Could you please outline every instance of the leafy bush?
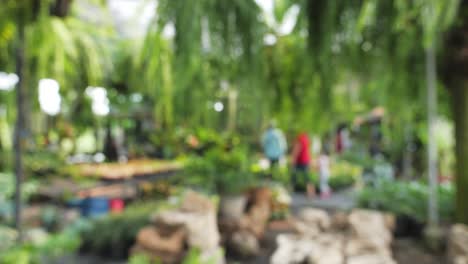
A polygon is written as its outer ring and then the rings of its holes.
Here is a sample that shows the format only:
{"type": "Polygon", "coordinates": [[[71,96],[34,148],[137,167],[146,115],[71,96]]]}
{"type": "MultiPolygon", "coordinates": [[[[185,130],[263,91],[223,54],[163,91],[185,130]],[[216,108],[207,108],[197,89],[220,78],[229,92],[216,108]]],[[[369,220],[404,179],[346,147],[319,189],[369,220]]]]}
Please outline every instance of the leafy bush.
{"type": "Polygon", "coordinates": [[[64,230],[56,234],[47,235],[42,239],[38,239],[35,241],[30,241],[20,245],[11,246],[0,251],[0,262],[6,264],[25,264],[46,263],[50,263],[59,258],[76,251],[79,247],[81,243],[79,232],[84,228],[86,228],[87,224],[84,220],[79,220],[64,230]]]}
{"type": "Polygon", "coordinates": [[[248,169],[248,157],[246,152],[241,148],[236,148],[232,150],[226,150],[218,148],[209,151],[203,156],[194,156],[189,159],[185,168],[185,173],[191,184],[204,187],[210,191],[227,194],[228,193],[239,193],[251,185],[254,179],[253,175],[248,169]]]}
{"type": "MultiPolygon", "coordinates": [[[[369,208],[391,212],[398,215],[411,217],[421,222],[426,222],[427,216],[429,186],[423,182],[408,182],[386,181],[381,181],[375,186],[367,187],[360,192],[358,199],[359,205],[365,208],[369,208]]],[[[448,185],[440,185],[438,188],[438,205],[440,218],[445,221],[449,221],[453,219],[455,210],[454,205],[454,187],[449,183],[448,185]]]]}
{"type": "MultiPolygon", "coordinates": [[[[15,176],[11,173],[0,173],[0,203],[4,202],[4,201],[12,199],[15,191],[15,176]]],[[[22,197],[24,201],[27,201],[31,196],[37,192],[39,185],[36,180],[28,180],[22,183],[22,197]]]]}
{"type": "Polygon", "coordinates": [[[96,254],[105,256],[109,256],[117,258],[121,258],[126,257],[130,248],[135,242],[136,236],[140,229],[149,224],[150,215],[160,209],[169,206],[166,204],[155,202],[144,202],[128,207],[122,214],[109,215],[93,220],[90,228],[81,233],[83,241],[83,250],[96,254]]]}
{"type": "Polygon", "coordinates": [[[64,167],[65,163],[64,159],[56,152],[46,151],[35,151],[26,153],[24,157],[25,173],[26,176],[31,176],[35,177],[40,176],[46,176],[44,177],[59,175],[62,167],[64,167]]]}

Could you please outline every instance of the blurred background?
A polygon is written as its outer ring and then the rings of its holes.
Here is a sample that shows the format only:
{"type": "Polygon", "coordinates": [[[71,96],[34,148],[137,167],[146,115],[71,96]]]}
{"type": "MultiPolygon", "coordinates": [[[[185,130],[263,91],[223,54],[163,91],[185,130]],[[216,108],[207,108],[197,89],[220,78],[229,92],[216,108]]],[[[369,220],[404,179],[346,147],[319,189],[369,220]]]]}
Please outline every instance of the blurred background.
{"type": "Polygon", "coordinates": [[[196,0],[3,0],[0,4],[0,208],[0,262],[5,263],[397,263],[468,263],[468,34],[468,2],[464,0],[196,0]]]}

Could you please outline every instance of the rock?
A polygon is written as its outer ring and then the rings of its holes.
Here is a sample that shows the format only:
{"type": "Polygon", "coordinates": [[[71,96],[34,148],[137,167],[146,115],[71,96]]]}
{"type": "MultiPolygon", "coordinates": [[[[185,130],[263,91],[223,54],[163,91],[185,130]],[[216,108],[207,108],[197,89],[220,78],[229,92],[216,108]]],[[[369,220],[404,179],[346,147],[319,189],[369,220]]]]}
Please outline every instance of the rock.
{"type": "Polygon", "coordinates": [[[327,212],[321,209],[307,208],[299,212],[298,219],[296,219],[294,225],[297,232],[301,234],[312,238],[317,236],[321,233],[325,231],[330,229],[331,223],[330,218],[327,212]]]}
{"type": "Polygon", "coordinates": [[[372,243],[377,247],[381,246],[387,248],[389,248],[393,238],[390,225],[391,221],[388,220],[392,218],[380,212],[374,211],[358,209],[354,209],[349,216],[349,225],[353,236],[359,239],[366,240],[371,243],[372,243]]]}
{"type": "Polygon", "coordinates": [[[271,210],[269,205],[265,204],[260,204],[254,206],[250,208],[247,214],[243,217],[241,226],[246,229],[250,231],[259,239],[263,236],[269,219],[271,214],[271,210]]]}
{"type": "Polygon", "coordinates": [[[216,209],[212,201],[207,197],[197,193],[190,191],[185,196],[180,210],[167,211],[156,214],[153,218],[153,222],[158,225],[175,226],[183,226],[187,232],[187,244],[191,247],[195,247],[203,251],[208,251],[219,248],[220,237],[217,224],[217,216],[216,209]]]}
{"type": "Polygon", "coordinates": [[[322,234],[315,239],[316,246],[314,246],[315,250],[311,252],[308,259],[308,263],[315,264],[340,264],[344,263],[344,256],[343,252],[344,244],[344,236],[339,234],[322,234]]]}
{"type": "Polygon", "coordinates": [[[260,251],[260,248],[259,243],[256,237],[251,233],[245,230],[241,230],[241,231],[234,232],[231,237],[229,244],[229,247],[232,251],[241,256],[248,257],[258,255],[260,251]]]}
{"type": "Polygon", "coordinates": [[[460,257],[455,257],[452,261],[453,264],[468,264],[468,258],[464,257],[462,257],[458,256],[460,257]]]}
{"type": "Polygon", "coordinates": [[[216,208],[212,201],[207,197],[197,193],[190,191],[185,196],[179,209],[161,212],[153,215],[152,220],[154,227],[148,227],[141,230],[137,240],[138,244],[134,247],[134,251],[138,251],[149,252],[149,256],[157,256],[166,252],[169,253],[168,262],[178,258],[178,254],[174,254],[180,251],[183,246],[187,245],[191,248],[198,248],[203,259],[210,260],[210,263],[224,263],[224,256],[219,246],[220,240],[220,236],[217,224],[217,215],[216,208]]]}
{"type": "Polygon", "coordinates": [[[456,224],[451,227],[449,236],[448,251],[449,257],[452,261],[452,262],[457,264],[462,263],[468,263],[468,226],[460,224],[456,224]]]}
{"type": "Polygon", "coordinates": [[[203,195],[193,191],[188,191],[185,195],[180,208],[182,211],[191,212],[212,212],[216,210],[216,208],[212,201],[207,197],[203,195]]]}
{"type": "Polygon", "coordinates": [[[316,249],[316,245],[314,244],[312,240],[297,235],[287,234],[280,234],[277,238],[277,249],[273,254],[270,259],[270,264],[284,264],[303,263],[307,261],[311,253],[316,249]]]}
{"type": "Polygon", "coordinates": [[[348,258],[346,263],[349,264],[397,264],[392,258],[386,255],[370,254],[366,254],[368,255],[363,255],[350,257],[348,258]]]}
{"type": "Polygon", "coordinates": [[[195,247],[201,250],[211,250],[218,247],[220,240],[220,236],[218,231],[216,215],[216,211],[208,212],[191,212],[171,211],[167,211],[156,215],[155,222],[161,222],[167,225],[183,225],[187,231],[187,242],[190,247],[195,247]]]}
{"type": "Polygon", "coordinates": [[[344,253],[345,251],[345,255],[349,257],[370,254],[376,254],[388,256],[391,256],[391,250],[386,244],[380,243],[376,243],[376,241],[362,239],[350,238],[346,243],[344,253]]]}
{"type": "Polygon", "coordinates": [[[258,188],[255,188],[250,191],[248,195],[248,204],[251,206],[255,206],[262,205],[271,206],[273,195],[272,191],[268,188],[262,187],[258,188]]]}
{"type": "Polygon", "coordinates": [[[344,230],[348,228],[348,223],[349,225],[348,218],[348,214],[347,214],[343,212],[335,212],[331,217],[331,229],[336,230],[344,230]]]}
{"type": "Polygon", "coordinates": [[[299,212],[299,219],[304,222],[308,225],[311,226],[315,226],[319,228],[322,231],[328,230],[330,228],[331,222],[330,218],[327,212],[323,210],[319,209],[311,208],[306,208],[299,212]]]}
{"type": "Polygon", "coordinates": [[[140,230],[137,236],[137,244],[150,251],[155,252],[160,252],[166,254],[172,254],[176,255],[181,253],[184,249],[184,242],[186,235],[185,229],[180,229],[175,231],[170,234],[163,235],[161,231],[157,228],[152,226],[148,226],[140,230]]]}

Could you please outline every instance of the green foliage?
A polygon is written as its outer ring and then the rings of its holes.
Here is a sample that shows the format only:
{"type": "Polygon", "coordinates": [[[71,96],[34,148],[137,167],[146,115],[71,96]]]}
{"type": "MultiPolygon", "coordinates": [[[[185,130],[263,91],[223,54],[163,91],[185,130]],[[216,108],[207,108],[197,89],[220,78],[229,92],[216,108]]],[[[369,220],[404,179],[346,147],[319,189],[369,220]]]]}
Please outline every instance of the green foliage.
{"type": "MultiPolygon", "coordinates": [[[[13,174],[9,173],[0,173],[0,203],[3,203],[13,198],[15,190],[15,178],[13,174]]],[[[22,186],[22,200],[26,201],[33,195],[37,192],[39,185],[38,181],[33,180],[29,180],[24,182],[22,186]]]]}
{"type": "Polygon", "coordinates": [[[42,150],[37,150],[35,151],[26,153],[24,157],[25,170],[25,174],[29,177],[34,178],[40,178],[42,179],[60,174],[61,170],[65,165],[65,161],[60,155],[59,153],[50,151],[42,150]]]}
{"type": "Polygon", "coordinates": [[[135,254],[130,257],[128,263],[131,264],[152,264],[151,259],[147,256],[143,254],[135,254]]]}
{"type": "Polygon", "coordinates": [[[78,249],[81,243],[79,233],[86,224],[78,221],[57,234],[51,234],[37,242],[31,241],[21,245],[15,245],[6,249],[0,250],[0,263],[13,264],[20,263],[29,264],[50,263],[61,257],[74,252],[78,249]]]}
{"type": "Polygon", "coordinates": [[[194,156],[190,158],[185,167],[185,174],[189,177],[188,181],[197,186],[207,189],[207,190],[225,194],[230,193],[239,193],[250,187],[254,180],[252,174],[248,169],[248,153],[242,147],[238,147],[231,150],[227,150],[219,148],[210,149],[202,156],[194,156]]]}
{"type": "Polygon", "coordinates": [[[167,206],[168,205],[157,202],[140,202],[127,208],[124,212],[120,214],[106,216],[91,221],[91,227],[83,231],[81,234],[83,241],[82,245],[84,250],[93,253],[105,256],[119,257],[121,258],[126,256],[130,248],[135,242],[136,236],[139,230],[148,224],[151,214],[167,206]]]}
{"type": "MultiPolygon", "coordinates": [[[[386,211],[391,212],[397,215],[408,216],[413,218],[421,222],[426,222],[428,215],[427,211],[429,190],[427,183],[419,182],[381,181],[375,186],[370,186],[363,189],[359,195],[358,201],[361,207],[386,211]]],[[[440,218],[445,221],[449,221],[453,220],[455,210],[453,201],[455,193],[454,187],[450,184],[438,186],[438,195],[439,199],[438,204],[440,218]]]]}

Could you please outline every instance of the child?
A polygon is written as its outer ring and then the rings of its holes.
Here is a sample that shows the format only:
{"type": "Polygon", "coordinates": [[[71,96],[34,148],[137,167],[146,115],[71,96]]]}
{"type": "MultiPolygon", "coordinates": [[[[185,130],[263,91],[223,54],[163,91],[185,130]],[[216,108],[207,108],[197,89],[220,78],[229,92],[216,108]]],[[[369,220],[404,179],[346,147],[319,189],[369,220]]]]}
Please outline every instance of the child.
{"type": "Polygon", "coordinates": [[[328,182],[330,175],[330,159],[325,150],[323,150],[321,154],[318,158],[318,165],[320,181],[320,197],[322,198],[326,198],[330,197],[331,193],[331,190],[329,186],[328,182]]]}

